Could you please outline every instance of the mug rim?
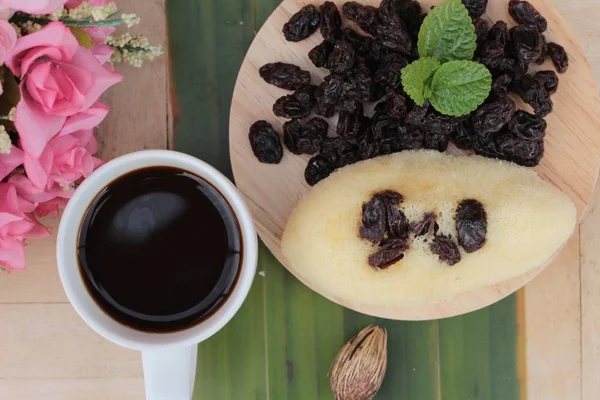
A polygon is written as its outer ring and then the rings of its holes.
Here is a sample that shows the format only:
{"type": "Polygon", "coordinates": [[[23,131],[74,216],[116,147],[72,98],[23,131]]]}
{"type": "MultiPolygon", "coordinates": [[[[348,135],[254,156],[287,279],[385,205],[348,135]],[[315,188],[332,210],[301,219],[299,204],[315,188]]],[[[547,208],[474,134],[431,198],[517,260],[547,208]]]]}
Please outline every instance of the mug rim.
{"type": "Polygon", "coordinates": [[[65,208],[59,225],[56,246],[57,262],[61,283],[69,301],[86,324],[99,334],[113,342],[133,350],[152,350],[166,346],[180,346],[193,345],[207,339],[225,326],[237,312],[246,298],[252,285],[256,271],[258,258],[258,241],[252,216],[240,192],[227,177],[207,163],[192,156],[172,150],[144,150],[120,156],[101,166],[79,186],[65,208]],[[88,291],[82,276],[77,254],[77,242],[82,221],[94,198],[109,184],[124,175],[140,168],[164,166],[183,169],[200,177],[215,187],[229,204],[238,221],[242,240],[243,256],[235,286],[227,298],[216,311],[198,323],[186,328],[172,332],[149,332],[137,330],[119,322],[106,313],[96,302],[88,291]]]}

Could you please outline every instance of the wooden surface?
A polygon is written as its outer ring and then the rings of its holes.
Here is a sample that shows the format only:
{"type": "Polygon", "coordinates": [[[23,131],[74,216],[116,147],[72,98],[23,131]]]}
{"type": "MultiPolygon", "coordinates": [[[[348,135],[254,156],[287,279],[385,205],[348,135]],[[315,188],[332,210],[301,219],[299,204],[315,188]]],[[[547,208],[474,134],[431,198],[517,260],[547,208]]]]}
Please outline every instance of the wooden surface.
{"type": "MultiPolygon", "coordinates": [[[[574,237],[554,263],[522,290],[493,307],[457,319],[392,326],[389,334],[397,339],[390,355],[389,371],[402,371],[404,379],[388,380],[381,399],[508,400],[597,400],[600,396],[600,245],[600,195],[596,195],[593,205],[580,228],[580,237],[574,237]],[[486,373],[497,377],[491,387],[512,386],[512,381],[502,379],[503,363],[513,363],[512,354],[503,354],[503,341],[519,334],[519,360],[520,393],[500,397],[484,392],[451,397],[454,382],[477,389],[486,373]],[[423,344],[428,338],[442,350],[442,359],[454,358],[448,369],[435,368],[436,361],[423,344]],[[452,342],[471,333],[491,339],[492,347],[477,339],[470,343],[452,342]],[[518,334],[513,328],[511,308],[517,310],[518,334]],[[485,324],[488,319],[501,322],[496,329],[485,324]],[[441,378],[448,382],[438,391],[437,384],[441,378]],[[425,340],[416,343],[409,339],[418,336],[425,340]],[[470,360],[480,356],[482,364],[470,360]]],[[[304,387],[312,387],[315,375],[325,376],[336,347],[351,333],[374,321],[335,306],[300,286],[264,251],[260,265],[266,265],[246,303],[226,331],[200,347],[197,400],[328,399],[322,386],[313,398],[297,396],[304,387]],[[314,363],[309,374],[293,362],[302,359],[314,363]],[[300,322],[290,318],[306,309],[311,313],[300,322]],[[326,330],[341,323],[343,330],[326,330]],[[286,389],[288,395],[276,396],[286,389]],[[224,369],[231,360],[231,370],[224,369]]],[[[140,356],[103,340],[83,324],[66,301],[56,272],[53,239],[33,243],[28,250],[28,271],[0,277],[0,322],[4,332],[0,344],[0,399],[99,400],[112,399],[143,400],[140,356]]],[[[173,92],[178,92],[180,121],[176,126],[176,147],[207,160],[228,173],[227,144],[227,122],[235,75],[254,33],[277,4],[278,0],[171,0],[168,6],[175,81],[173,92]],[[219,36],[196,33],[198,29],[220,32],[219,36]]],[[[167,145],[166,93],[144,94],[152,86],[164,89],[167,67],[162,60],[143,70],[121,69],[128,75],[125,83],[108,94],[113,111],[106,128],[114,135],[107,156],[133,151],[144,146],[161,148],[167,145]],[[115,97],[115,90],[127,92],[123,98],[115,97]]],[[[598,0],[556,0],[552,2],[575,32],[592,65],[597,80],[600,76],[600,34],[597,29],[598,0]]],[[[155,41],[165,40],[163,1],[118,0],[123,9],[142,15],[144,28],[155,41]]]]}
{"type": "MultiPolygon", "coordinates": [[[[327,71],[313,65],[308,58],[308,52],[323,40],[318,32],[306,40],[296,43],[286,41],[281,31],[283,24],[304,5],[323,3],[323,0],[285,0],[274,12],[259,31],[242,64],[233,96],[230,119],[230,144],[232,165],[236,183],[246,198],[255,219],[259,235],[273,254],[299,279],[310,287],[315,287],[301,272],[285,262],[280,250],[280,241],[288,216],[298,202],[310,188],[304,179],[304,172],[309,156],[296,156],[285,150],[282,162],[277,165],[260,163],[253,154],[248,141],[249,128],[256,120],[268,120],[279,133],[286,119],[274,117],[272,109],[273,102],[290,92],[265,83],[257,72],[264,63],[282,61],[298,65],[312,74],[312,84],[319,84],[327,71]]],[[[546,34],[547,40],[563,44],[569,55],[570,67],[567,73],[561,75],[559,90],[552,98],[555,112],[547,117],[548,127],[545,143],[546,153],[541,165],[535,169],[542,178],[553,183],[570,196],[582,216],[592,196],[600,163],[600,105],[594,77],[583,50],[566,23],[545,0],[530,0],[547,19],[549,28],[546,34]]],[[[542,270],[538,268],[523,275],[442,301],[422,306],[389,310],[363,306],[355,307],[356,311],[381,317],[405,320],[423,320],[449,317],[482,308],[516,291],[542,270]]],[[[511,22],[506,0],[491,0],[485,16],[492,23],[499,19],[511,22]]],[[[353,306],[321,290],[320,294],[347,307],[353,306]]],[[[337,117],[329,119],[330,135],[335,134],[337,117]]],[[[424,8],[438,4],[439,0],[420,1],[424,8]]],[[[554,69],[549,61],[537,69],[554,69]]],[[[381,0],[369,0],[364,2],[377,6],[381,0]]],[[[335,0],[340,8],[347,0],[335,0]]],[[[519,107],[529,109],[520,100],[519,107]]],[[[459,149],[453,148],[454,153],[460,154],[459,149]]]]}

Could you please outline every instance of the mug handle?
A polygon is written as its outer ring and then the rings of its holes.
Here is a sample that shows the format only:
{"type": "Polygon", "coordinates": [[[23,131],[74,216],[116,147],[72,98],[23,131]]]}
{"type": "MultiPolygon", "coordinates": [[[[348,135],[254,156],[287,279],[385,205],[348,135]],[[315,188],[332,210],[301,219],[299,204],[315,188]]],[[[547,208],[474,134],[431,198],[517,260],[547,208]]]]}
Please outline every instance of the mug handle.
{"type": "Polygon", "coordinates": [[[143,351],[142,356],[146,400],[191,400],[193,393],[196,370],[197,354],[197,344],[190,346],[183,346],[167,347],[163,349],[143,351]]]}

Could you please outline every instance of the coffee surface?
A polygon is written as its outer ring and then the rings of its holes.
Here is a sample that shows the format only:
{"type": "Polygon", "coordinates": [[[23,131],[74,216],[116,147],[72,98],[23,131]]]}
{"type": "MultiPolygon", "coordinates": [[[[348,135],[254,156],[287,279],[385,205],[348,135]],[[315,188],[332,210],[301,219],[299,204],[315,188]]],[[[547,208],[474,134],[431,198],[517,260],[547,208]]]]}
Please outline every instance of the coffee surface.
{"type": "Polygon", "coordinates": [[[117,321],[138,330],[152,332],[170,332],[184,329],[200,322],[215,311],[224,302],[235,285],[240,266],[242,246],[238,223],[228,203],[213,186],[193,174],[172,167],[152,167],[134,171],[112,182],[93,201],[86,214],[79,233],[78,255],[81,273],[89,292],[104,311],[117,321]]]}

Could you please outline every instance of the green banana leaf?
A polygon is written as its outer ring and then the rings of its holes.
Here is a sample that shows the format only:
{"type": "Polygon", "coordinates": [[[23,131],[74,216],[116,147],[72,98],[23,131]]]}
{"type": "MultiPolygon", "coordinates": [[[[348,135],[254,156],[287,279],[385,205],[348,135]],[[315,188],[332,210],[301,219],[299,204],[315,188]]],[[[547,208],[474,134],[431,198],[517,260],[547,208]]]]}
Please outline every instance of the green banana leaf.
{"type": "MultiPolygon", "coordinates": [[[[240,311],[223,330],[199,346],[195,400],[322,400],[334,399],[329,384],[328,369],[342,345],[368,324],[379,324],[388,330],[388,368],[384,383],[375,399],[430,400],[522,400],[519,373],[523,368],[517,356],[524,336],[520,333],[517,317],[522,302],[514,295],[490,307],[467,315],[439,321],[419,322],[392,321],[366,316],[341,307],[313,292],[298,281],[262,246],[260,252],[259,271],[250,294],[240,311]]],[[[255,33],[278,4],[278,0],[168,0],[167,5],[173,80],[180,114],[176,124],[175,147],[209,162],[231,177],[228,149],[228,123],[230,102],[238,70],[255,33]]]]}

